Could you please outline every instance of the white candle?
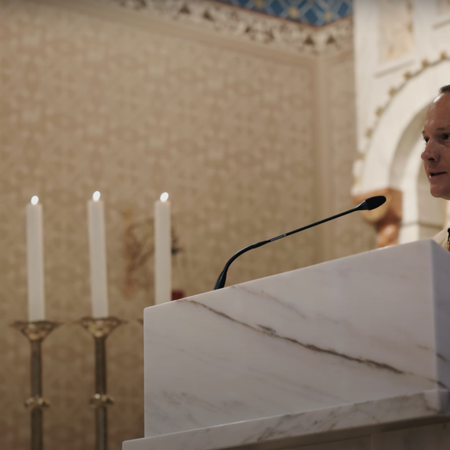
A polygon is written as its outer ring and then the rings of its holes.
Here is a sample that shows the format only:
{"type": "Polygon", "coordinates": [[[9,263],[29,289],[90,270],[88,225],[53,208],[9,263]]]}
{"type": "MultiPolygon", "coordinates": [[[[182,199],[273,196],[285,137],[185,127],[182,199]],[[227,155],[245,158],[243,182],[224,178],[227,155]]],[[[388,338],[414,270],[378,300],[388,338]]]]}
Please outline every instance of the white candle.
{"type": "Polygon", "coordinates": [[[105,232],[103,203],[100,199],[100,194],[97,190],[93,195],[93,199],[88,202],[88,225],[89,237],[91,288],[92,317],[97,318],[108,317],[108,304],[107,281],[106,258],[105,232]]]}
{"type": "Polygon", "coordinates": [[[40,321],[45,319],[44,279],[43,244],[43,216],[42,205],[38,203],[40,199],[36,196],[32,196],[31,203],[26,206],[27,251],[28,296],[28,315],[29,321],[40,321]]]}
{"type": "Polygon", "coordinates": [[[155,202],[154,213],[155,245],[155,298],[155,304],[159,304],[167,302],[171,300],[171,208],[168,200],[169,194],[163,193],[158,201],[155,202]]]}

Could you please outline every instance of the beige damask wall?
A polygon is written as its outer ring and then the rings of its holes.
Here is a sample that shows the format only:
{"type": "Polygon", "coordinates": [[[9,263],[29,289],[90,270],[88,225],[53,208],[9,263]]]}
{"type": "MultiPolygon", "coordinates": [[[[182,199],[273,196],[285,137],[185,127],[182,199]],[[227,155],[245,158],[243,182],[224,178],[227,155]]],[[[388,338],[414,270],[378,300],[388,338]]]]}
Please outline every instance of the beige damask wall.
{"type": "MultiPolygon", "coordinates": [[[[118,450],[123,440],[143,436],[142,371],[142,308],[153,304],[152,282],[151,229],[153,201],[166,189],[172,197],[174,230],[180,251],[174,258],[174,285],[190,295],[210,290],[226,258],[246,244],[284,232],[350,206],[351,166],[355,150],[353,64],[352,50],[335,48],[321,54],[275,48],[184,25],[95,2],[0,0],[0,249],[0,448],[28,448],[29,416],[22,404],[28,394],[28,346],[25,338],[9,325],[16,320],[26,320],[25,205],[32,195],[39,195],[44,206],[46,299],[47,318],[65,323],[44,341],[44,391],[52,406],[45,414],[45,441],[47,448],[84,449],[94,446],[93,412],[86,403],[93,392],[93,344],[91,338],[75,321],[90,313],[86,203],[94,190],[100,190],[105,201],[110,313],[129,321],[113,333],[108,342],[109,390],[117,402],[110,410],[110,449],[118,450]]],[[[301,267],[327,259],[366,250],[373,246],[373,231],[358,217],[347,217],[327,228],[306,232],[244,256],[230,270],[229,284],[301,267]]]]}

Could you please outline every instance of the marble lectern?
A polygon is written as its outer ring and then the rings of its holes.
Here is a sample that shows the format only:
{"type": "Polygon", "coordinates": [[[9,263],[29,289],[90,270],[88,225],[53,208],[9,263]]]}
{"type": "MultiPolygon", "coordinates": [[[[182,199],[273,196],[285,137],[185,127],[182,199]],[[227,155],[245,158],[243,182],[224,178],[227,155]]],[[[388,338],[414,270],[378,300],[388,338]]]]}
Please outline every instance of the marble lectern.
{"type": "Polygon", "coordinates": [[[145,309],[144,315],[145,391],[145,438],[123,442],[123,450],[190,450],[243,449],[266,450],[285,449],[344,450],[450,449],[450,254],[429,239],[373,251],[253,281],[145,309]]]}

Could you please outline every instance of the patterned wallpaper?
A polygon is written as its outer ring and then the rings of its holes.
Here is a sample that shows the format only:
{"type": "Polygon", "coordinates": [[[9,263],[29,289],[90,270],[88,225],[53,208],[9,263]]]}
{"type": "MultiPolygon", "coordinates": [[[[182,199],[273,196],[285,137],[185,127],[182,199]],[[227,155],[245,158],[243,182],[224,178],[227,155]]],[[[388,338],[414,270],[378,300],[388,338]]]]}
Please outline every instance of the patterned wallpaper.
{"type": "MultiPolygon", "coordinates": [[[[25,204],[37,193],[44,206],[45,269],[48,319],[65,322],[44,343],[44,393],[52,405],[45,413],[45,447],[78,450],[94,447],[93,412],[87,404],[93,392],[93,340],[75,321],[90,313],[86,203],[94,190],[100,190],[105,201],[110,312],[128,321],[108,338],[109,390],[117,402],[110,410],[110,450],[120,450],[122,441],[143,436],[142,326],[139,322],[143,308],[152,304],[152,258],[130,274],[130,226],[137,225],[134,244],[141,245],[149,233],[154,201],[163,190],[170,192],[173,208],[173,222],[181,251],[174,260],[174,285],[190,295],[210,290],[227,257],[247,244],[310,223],[318,214],[314,209],[318,167],[314,167],[313,100],[315,70],[301,60],[286,62],[226,49],[111,20],[35,1],[0,0],[0,97],[0,159],[0,285],[0,392],[3,412],[0,422],[0,448],[28,448],[29,416],[22,404],[28,394],[28,346],[25,338],[9,326],[15,320],[26,320],[25,204]]],[[[230,268],[229,284],[305,266],[318,261],[316,233],[306,232],[246,254],[230,268]]],[[[332,101],[333,141],[340,152],[334,157],[333,188],[343,203],[349,202],[350,161],[354,153],[352,129],[340,135],[342,116],[352,113],[351,56],[328,67],[337,91],[332,101]]],[[[346,224],[345,239],[336,243],[336,255],[370,249],[372,231],[356,220],[346,224]],[[348,237],[353,235],[364,236],[357,241],[348,237]]]]}
{"type": "Polygon", "coordinates": [[[322,26],[353,14],[353,0],[213,0],[223,3],[244,8],[285,19],[316,26],[322,26]]]}
{"type": "MultiPolygon", "coordinates": [[[[331,144],[330,149],[330,164],[332,172],[338,175],[331,179],[331,203],[339,211],[351,208],[352,204],[348,194],[351,190],[353,181],[350,175],[356,151],[348,151],[356,148],[356,132],[355,128],[356,114],[354,101],[348,101],[355,98],[354,67],[353,59],[339,57],[335,57],[328,60],[327,75],[327,81],[330,91],[329,97],[330,105],[329,112],[331,144]]],[[[330,231],[333,241],[331,256],[337,258],[348,256],[355,253],[355,249],[369,249],[375,247],[375,238],[373,230],[368,227],[361,217],[353,214],[329,224],[330,231]]]]}

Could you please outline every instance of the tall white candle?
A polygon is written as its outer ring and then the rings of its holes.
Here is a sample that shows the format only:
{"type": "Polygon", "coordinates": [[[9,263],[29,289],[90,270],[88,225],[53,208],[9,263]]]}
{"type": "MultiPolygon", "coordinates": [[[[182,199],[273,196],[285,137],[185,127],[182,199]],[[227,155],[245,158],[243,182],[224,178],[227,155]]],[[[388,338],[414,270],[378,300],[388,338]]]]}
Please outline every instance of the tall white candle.
{"type": "Polygon", "coordinates": [[[89,238],[90,260],[91,290],[92,312],[92,317],[97,318],[108,317],[108,303],[107,280],[106,257],[104,214],[103,203],[100,199],[100,192],[96,191],[93,195],[93,199],[88,202],[88,224],[89,238]]]}
{"type": "Polygon", "coordinates": [[[32,196],[31,203],[26,206],[27,251],[27,264],[28,286],[28,315],[29,321],[39,321],[45,319],[44,279],[43,242],[43,214],[42,205],[38,203],[40,199],[36,196],[32,196]]]}
{"type": "Polygon", "coordinates": [[[168,200],[169,194],[163,193],[158,201],[155,202],[154,209],[155,251],[155,304],[160,304],[171,300],[171,208],[168,200]]]}

